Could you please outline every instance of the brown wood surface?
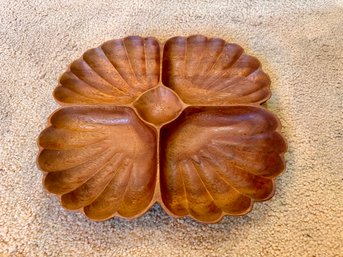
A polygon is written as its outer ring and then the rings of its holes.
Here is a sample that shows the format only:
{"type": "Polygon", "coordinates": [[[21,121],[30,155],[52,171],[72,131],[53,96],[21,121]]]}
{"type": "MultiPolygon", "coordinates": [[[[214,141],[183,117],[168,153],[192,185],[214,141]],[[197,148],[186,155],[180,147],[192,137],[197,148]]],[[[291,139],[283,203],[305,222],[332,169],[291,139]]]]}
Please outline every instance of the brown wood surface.
{"type": "Polygon", "coordinates": [[[275,188],[274,179],[285,167],[283,155],[288,147],[280,133],[281,125],[276,116],[261,106],[271,95],[269,77],[262,71],[260,62],[254,57],[247,55],[240,46],[226,42],[221,39],[195,35],[187,38],[179,37],[172,38],[162,45],[155,39],[135,36],[108,41],[96,48],[88,50],[81,58],[73,62],[62,76],[53,96],[63,107],[51,115],[48,126],[39,136],[40,151],[37,164],[44,172],[44,185],[47,190],[59,196],[63,207],[72,210],[80,210],[93,220],[105,220],[115,216],[131,219],[144,214],[156,201],[171,215],[177,217],[190,216],[199,221],[209,223],[217,222],[225,215],[242,215],[250,211],[254,202],[267,200],[273,196],[275,188]]]}

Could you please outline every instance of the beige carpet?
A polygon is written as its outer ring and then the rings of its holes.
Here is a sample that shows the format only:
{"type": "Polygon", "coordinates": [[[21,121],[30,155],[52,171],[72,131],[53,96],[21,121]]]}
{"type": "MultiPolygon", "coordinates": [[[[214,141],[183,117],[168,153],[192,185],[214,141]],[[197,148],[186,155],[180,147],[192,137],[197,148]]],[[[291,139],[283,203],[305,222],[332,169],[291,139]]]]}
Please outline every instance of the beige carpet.
{"type": "Polygon", "coordinates": [[[343,148],[342,132],[343,128],[343,1],[214,1],[162,1],[152,0],[130,1],[36,0],[20,1],[0,0],[0,100],[1,104],[0,179],[0,256],[205,256],[295,256],[324,257],[343,256],[343,188],[342,184],[343,148]],[[81,215],[63,210],[55,197],[44,192],[41,185],[41,174],[36,167],[35,160],[37,152],[36,139],[40,131],[44,128],[47,116],[58,106],[50,96],[59,76],[70,62],[81,55],[86,49],[99,45],[103,41],[128,35],[151,35],[163,40],[175,35],[188,35],[197,33],[220,37],[240,44],[251,54],[258,56],[272,79],[273,96],[267,106],[279,116],[284,127],[283,132],[289,143],[286,171],[278,178],[276,195],[271,201],[255,205],[254,211],[244,217],[226,217],[220,224],[210,225],[199,224],[189,219],[175,219],[168,217],[158,205],[142,217],[131,222],[117,219],[99,223],[89,221],[81,215]]]}

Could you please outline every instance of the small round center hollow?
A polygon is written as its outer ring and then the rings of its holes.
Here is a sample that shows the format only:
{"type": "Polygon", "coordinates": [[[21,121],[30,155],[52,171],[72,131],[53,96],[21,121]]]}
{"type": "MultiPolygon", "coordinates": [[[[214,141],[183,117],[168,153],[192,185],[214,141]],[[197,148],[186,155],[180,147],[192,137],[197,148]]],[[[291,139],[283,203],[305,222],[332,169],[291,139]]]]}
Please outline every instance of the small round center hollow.
{"type": "Polygon", "coordinates": [[[138,98],[134,104],[134,106],[137,110],[140,116],[147,121],[156,125],[162,124],[172,120],[182,111],[183,106],[179,99],[173,91],[163,86],[158,87],[148,91],[138,98]]]}

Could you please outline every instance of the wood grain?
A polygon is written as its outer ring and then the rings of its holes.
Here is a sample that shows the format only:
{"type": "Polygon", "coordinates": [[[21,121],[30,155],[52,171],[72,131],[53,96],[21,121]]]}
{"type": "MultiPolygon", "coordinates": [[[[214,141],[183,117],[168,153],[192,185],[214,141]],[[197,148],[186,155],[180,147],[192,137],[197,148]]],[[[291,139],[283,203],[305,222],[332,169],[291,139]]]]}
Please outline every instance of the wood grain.
{"type": "Polygon", "coordinates": [[[156,201],[173,217],[189,216],[201,222],[210,223],[218,222],[224,215],[243,215],[250,211],[254,202],[267,200],[273,196],[275,188],[274,178],[285,168],[284,155],[287,149],[286,143],[280,133],[281,125],[276,116],[259,105],[270,97],[270,79],[262,70],[260,62],[256,58],[246,54],[240,46],[219,39],[195,35],[187,38],[179,37],[172,38],[162,45],[155,39],[135,36],[111,40],[96,48],[86,51],[81,58],[73,62],[62,76],[54,94],[57,101],[64,106],[50,117],[48,126],[39,136],[40,151],[37,163],[44,173],[44,185],[47,190],[59,196],[63,207],[72,210],[79,210],[92,220],[103,220],[118,216],[130,219],[143,215],[156,201]]]}

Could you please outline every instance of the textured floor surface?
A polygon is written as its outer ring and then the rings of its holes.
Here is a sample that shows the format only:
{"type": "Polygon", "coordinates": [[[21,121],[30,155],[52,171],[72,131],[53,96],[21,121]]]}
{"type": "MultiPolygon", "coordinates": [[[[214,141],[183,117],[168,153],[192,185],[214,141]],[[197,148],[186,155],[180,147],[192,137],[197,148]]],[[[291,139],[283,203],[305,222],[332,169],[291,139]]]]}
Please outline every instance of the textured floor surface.
{"type": "Polygon", "coordinates": [[[343,148],[342,132],[343,128],[343,1],[204,1],[160,1],[154,0],[128,1],[40,0],[20,1],[0,0],[0,205],[0,256],[205,256],[295,256],[324,257],[343,256],[343,188],[342,184],[343,148]],[[59,76],[73,59],[77,58],[86,50],[110,39],[131,35],[155,36],[162,41],[174,35],[188,35],[197,33],[220,37],[239,44],[262,61],[265,71],[271,76],[273,96],[267,106],[279,116],[283,125],[283,133],[288,140],[287,169],[277,180],[276,196],[270,201],[256,205],[253,211],[244,217],[225,217],[221,223],[213,225],[201,225],[189,219],[174,219],[169,217],[157,206],[140,218],[131,222],[115,219],[100,223],[90,222],[80,214],[68,212],[62,209],[55,197],[44,192],[41,185],[41,174],[34,163],[37,153],[36,138],[45,125],[47,116],[57,107],[51,94],[59,76]]]}

